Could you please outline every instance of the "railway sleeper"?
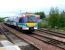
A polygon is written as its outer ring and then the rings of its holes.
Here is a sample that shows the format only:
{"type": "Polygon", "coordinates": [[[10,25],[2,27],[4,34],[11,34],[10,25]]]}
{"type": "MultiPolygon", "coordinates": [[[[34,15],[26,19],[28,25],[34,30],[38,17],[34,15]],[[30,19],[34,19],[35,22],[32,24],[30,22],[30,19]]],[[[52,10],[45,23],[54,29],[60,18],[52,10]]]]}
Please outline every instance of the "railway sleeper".
{"type": "Polygon", "coordinates": [[[60,44],[62,43],[56,40],[52,40],[52,39],[47,42],[54,45],[56,45],[60,44]]]}

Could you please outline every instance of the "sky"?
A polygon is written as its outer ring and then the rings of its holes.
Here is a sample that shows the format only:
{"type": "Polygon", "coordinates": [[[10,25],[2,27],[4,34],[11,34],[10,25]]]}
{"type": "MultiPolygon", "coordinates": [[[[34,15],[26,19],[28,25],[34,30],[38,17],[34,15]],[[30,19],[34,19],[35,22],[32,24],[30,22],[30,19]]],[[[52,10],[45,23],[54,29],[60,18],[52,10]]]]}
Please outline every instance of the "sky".
{"type": "Polygon", "coordinates": [[[19,15],[20,11],[21,13],[24,12],[35,12],[44,11],[46,15],[47,13],[48,15],[48,13],[52,7],[57,7],[60,11],[65,10],[65,0],[0,0],[0,14],[1,18],[3,15],[4,17],[9,16],[15,16],[19,15]]]}

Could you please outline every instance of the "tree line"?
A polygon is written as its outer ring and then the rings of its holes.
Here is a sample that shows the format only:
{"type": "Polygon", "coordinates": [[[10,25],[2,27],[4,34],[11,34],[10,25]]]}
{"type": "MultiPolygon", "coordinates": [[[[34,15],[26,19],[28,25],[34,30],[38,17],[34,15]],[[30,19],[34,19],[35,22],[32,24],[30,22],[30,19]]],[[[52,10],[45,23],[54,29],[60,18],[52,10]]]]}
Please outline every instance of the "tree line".
{"type": "Polygon", "coordinates": [[[65,11],[60,12],[59,9],[55,8],[52,8],[49,13],[49,17],[48,22],[49,27],[54,28],[64,28],[65,26],[65,11]]]}
{"type": "Polygon", "coordinates": [[[40,15],[40,19],[48,21],[48,25],[47,26],[51,28],[64,28],[65,26],[65,11],[60,12],[58,8],[51,8],[51,9],[49,13],[48,18],[46,18],[46,16],[44,12],[38,12],[34,13],[40,15]]]}

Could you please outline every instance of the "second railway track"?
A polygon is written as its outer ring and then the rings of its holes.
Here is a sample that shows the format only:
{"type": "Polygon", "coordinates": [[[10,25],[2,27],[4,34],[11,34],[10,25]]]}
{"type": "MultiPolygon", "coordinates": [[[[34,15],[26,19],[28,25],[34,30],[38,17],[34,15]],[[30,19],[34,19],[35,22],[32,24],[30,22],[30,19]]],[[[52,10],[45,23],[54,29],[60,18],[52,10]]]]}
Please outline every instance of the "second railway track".
{"type": "Polygon", "coordinates": [[[42,32],[53,35],[58,37],[65,38],[65,33],[62,33],[49,30],[45,29],[40,29],[37,31],[42,32]]]}
{"type": "Polygon", "coordinates": [[[61,41],[59,41],[55,39],[54,39],[44,36],[39,35],[34,33],[33,35],[29,35],[35,38],[40,40],[41,41],[46,42],[44,43],[50,44],[54,46],[58,47],[65,50],[65,43],[61,41]]]}

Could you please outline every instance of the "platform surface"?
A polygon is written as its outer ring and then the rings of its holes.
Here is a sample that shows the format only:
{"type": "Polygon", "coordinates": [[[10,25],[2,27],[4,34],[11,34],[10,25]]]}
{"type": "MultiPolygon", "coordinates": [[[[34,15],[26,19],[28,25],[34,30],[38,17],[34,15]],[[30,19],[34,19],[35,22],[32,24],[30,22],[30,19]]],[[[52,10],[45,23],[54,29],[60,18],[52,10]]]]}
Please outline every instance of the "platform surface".
{"type": "Polygon", "coordinates": [[[7,40],[1,40],[0,43],[0,50],[21,50],[18,46],[13,44],[7,40]]]}

